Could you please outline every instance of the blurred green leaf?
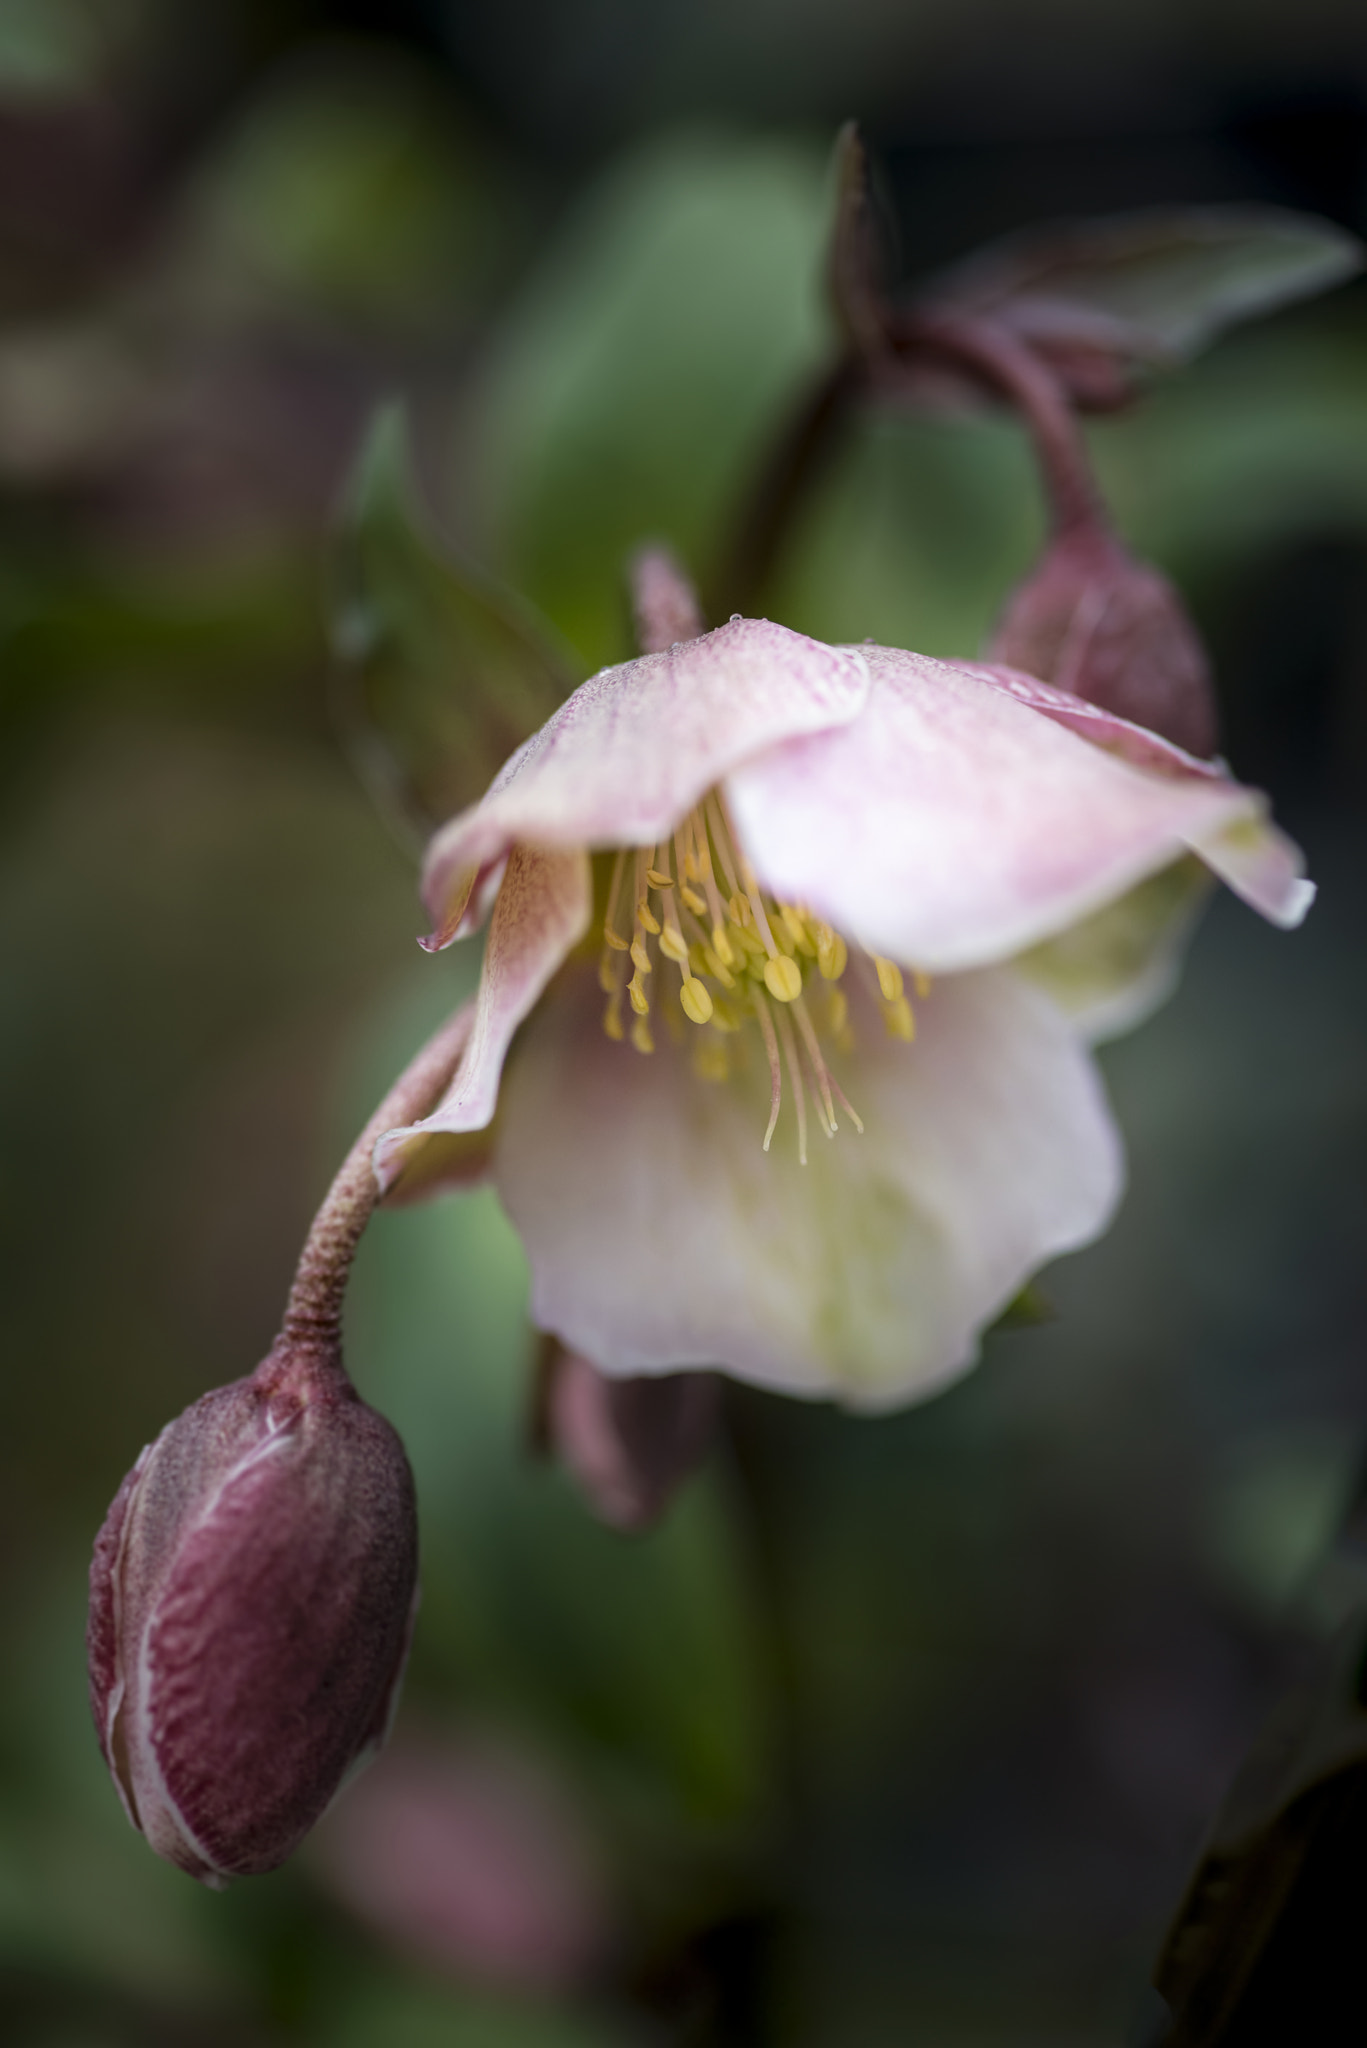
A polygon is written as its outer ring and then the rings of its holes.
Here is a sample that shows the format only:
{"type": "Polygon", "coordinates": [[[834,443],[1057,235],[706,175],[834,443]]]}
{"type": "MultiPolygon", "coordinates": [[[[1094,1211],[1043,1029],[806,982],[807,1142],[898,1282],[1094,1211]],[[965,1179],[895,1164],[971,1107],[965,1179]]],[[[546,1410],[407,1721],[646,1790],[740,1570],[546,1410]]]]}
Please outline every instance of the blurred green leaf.
{"type": "Polygon", "coordinates": [[[568,667],[531,611],[440,548],[417,501],[406,424],[399,406],[379,411],[360,453],[333,552],[332,639],[338,666],[337,708],[358,769],[383,813],[419,843],[441,822],[480,796],[500,766],[548,717],[573,686],[568,667]]]}
{"type": "Polygon", "coordinates": [[[1031,340],[1088,343],[1156,361],[1188,359],[1225,328],[1337,284],[1362,268],[1363,250],[1355,238],[1327,221],[1281,209],[1231,206],[1152,211],[1036,228],[989,246],[933,281],[925,297],[937,309],[1002,319],[1031,340]]]}
{"type": "MultiPolygon", "coordinates": [[[[516,236],[516,205],[505,166],[496,160],[436,71],[383,42],[336,39],[306,47],[272,70],[198,176],[199,217],[211,235],[214,265],[355,325],[401,332],[440,330],[468,311],[503,265],[516,236]]],[[[226,280],[220,274],[212,286],[221,295],[226,280]]]]}
{"type": "Polygon", "coordinates": [[[786,142],[695,132],[653,138],[621,159],[579,206],[549,260],[533,275],[488,354],[496,369],[481,403],[487,471],[515,577],[593,665],[629,652],[621,584],[622,564],[644,539],[669,543],[702,589],[717,584],[743,489],[786,409],[831,352],[831,323],[821,286],[831,203],[823,152],[786,142]]]}

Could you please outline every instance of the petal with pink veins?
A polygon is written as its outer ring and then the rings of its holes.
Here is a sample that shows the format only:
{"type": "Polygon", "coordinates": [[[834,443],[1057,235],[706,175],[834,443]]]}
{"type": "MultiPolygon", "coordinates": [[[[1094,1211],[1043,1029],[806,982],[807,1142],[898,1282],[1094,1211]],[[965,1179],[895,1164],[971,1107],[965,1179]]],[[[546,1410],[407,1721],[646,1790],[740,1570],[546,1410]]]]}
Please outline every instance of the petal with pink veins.
{"type": "Polygon", "coordinates": [[[1064,930],[1192,849],[1266,915],[1294,924],[1308,903],[1297,851],[1266,822],[1263,796],[1208,772],[1157,773],[1087,740],[976,667],[868,647],[873,684],[863,716],[841,729],[785,742],[732,771],[725,784],[732,815],[760,878],[777,894],[805,904],[869,949],[938,974],[996,963],[1064,930]]]}
{"type": "Polygon", "coordinates": [[[567,975],[532,1020],[506,1077],[494,1166],[495,1186],[531,1257],[533,1320],[613,1375],[630,1376],[712,1365],[757,1384],[874,1410],[925,1396],[972,1364],[979,1334],[1046,1258],[1089,1241],[1106,1226],[1123,1184],[1122,1149],[1093,1064],[1059,1009],[1009,968],[942,982],[919,1008],[916,1044],[888,1041],[876,1016],[854,1004],[860,1046],[839,1074],[866,1127],[809,1137],[810,1165],[799,1165],[789,1104],[767,1156],[761,1146],[769,1090],[761,1059],[751,1058],[748,1078],[720,1084],[696,1076],[686,1047],[667,1042],[650,1058],[604,1037],[592,975],[567,975]]]}
{"type": "Polygon", "coordinates": [[[651,846],[667,835],[700,797],[738,763],[788,738],[846,724],[862,710],[870,682],[860,651],[831,647],[764,620],[737,620],[695,640],[605,670],[585,683],[513,758],[482,801],[453,820],[434,837],[424,867],[423,896],[437,927],[428,945],[444,945],[469,926],[468,906],[479,897],[479,877],[519,840],[557,847],[651,846]]]}
{"type": "MultiPolygon", "coordinates": [[[[418,1150],[438,1136],[482,1131],[490,1122],[497,1104],[504,1057],[515,1032],[541,996],[553,974],[587,929],[591,910],[591,882],[588,858],[582,850],[559,851],[519,845],[512,850],[493,913],[469,1039],[448,1091],[435,1111],[414,1125],[387,1133],[375,1148],[375,1171],[383,1191],[404,1192],[399,1184],[411,1177],[422,1192],[432,1192],[418,1150]]],[[[478,1177],[478,1168],[456,1180],[478,1177]]]]}

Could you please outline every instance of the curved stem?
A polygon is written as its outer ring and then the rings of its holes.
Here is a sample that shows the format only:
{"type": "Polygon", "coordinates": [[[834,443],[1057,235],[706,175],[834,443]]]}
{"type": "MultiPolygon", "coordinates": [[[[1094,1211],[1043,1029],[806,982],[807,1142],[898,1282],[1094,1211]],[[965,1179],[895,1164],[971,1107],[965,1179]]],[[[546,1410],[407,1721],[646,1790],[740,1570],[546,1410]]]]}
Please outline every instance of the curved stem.
{"type": "Polygon", "coordinates": [[[351,1148],[318,1210],[303,1246],[277,1343],[337,1352],[338,1369],[342,1303],[356,1247],[380,1196],[371,1161],[375,1144],[385,1131],[417,1121],[432,1105],[453,1074],[469,1034],[472,1010],[465,1004],[427,1041],[380,1103],[351,1148]]]}
{"type": "Polygon", "coordinates": [[[1080,425],[1056,378],[1038,356],[1005,327],[990,320],[924,314],[899,322],[897,339],[904,351],[924,347],[953,358],[999,390],[1022,414],[1030,430],[1044,480],[1055,530],[1108,524],[1080,425]]]}

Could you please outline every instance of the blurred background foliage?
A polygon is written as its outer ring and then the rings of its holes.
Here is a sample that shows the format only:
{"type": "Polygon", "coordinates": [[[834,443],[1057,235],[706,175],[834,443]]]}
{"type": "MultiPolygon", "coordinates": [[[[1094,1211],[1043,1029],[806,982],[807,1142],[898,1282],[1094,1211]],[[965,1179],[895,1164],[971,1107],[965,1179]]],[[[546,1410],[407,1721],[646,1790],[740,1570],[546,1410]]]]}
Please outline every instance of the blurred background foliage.
{"type": "MultiPolygon", "coordinates": [[[[819,286],[834,127],[865,121],[908,277],[1038,217],[1183,201],[1273,200],[1367,229],[1367,49],[1349,4],[827,0],[515,0],[336,0],[0,0],[0,1216],[4,1254],[0,1530],[0,2031],[23,2048],[193,2043],[595,2048],[661,2043],[1061,2048],[1150,2038],[1149,1968],[1212,1809],[1269,1702],[1343,1609],[1318,1561],[1347,1495],[1364,1425],[1367,638],[1367,292],[1361,284],[1242,331],[1091,436],[1124,532],[1182,584],[1215,651],[1234,767],[1272,791],[1323,892],[1306,930],[1287,940],[1226,898],[1212,908],[1177,1000],[1105,1064],[1132,1155],[1132,1193],[1110,1238],[1046,1276],[1055,1320],[991,1338],[980,1371],[930,1406],[878,1421],[737,1393],[726,1448],[650,1538],[611,1537],[525,1448],[530,1353],[521,1250],[487,1195],[377,1219],[357,1269],[349,1353],[358,1384],[404,1431],[421,1490],[426,1598],[397,1754],[443,1753],[483,1814],[477,1895],[503,1898],[504,1919],[444,1948],[366,1891],[384,1857],[345,1804],[292,1869],[214,1897],[158,1864],[122,1819],[86,1723],[81,1636],[89,1542],[136,1449],[196,1393],[249,1369],[271,1336],[300,1236],[337,1153],[421,1034],[471,982],[469,959],[420,960],[412,869],[367,802],[335,733],[324,631],[324,536],[366,417],[386,394],[409,399],[422,486],[457,548],[538,607],[571,678],[629,651],[622,560],[643,536],[669,539],[707,585],[722,575],[753,466],[832,344],[819,286]]],[[[767,608],[812,633],[971,653],[1043,530],[1022,439],[1009,421],[867,415],[812,498],[779,563],[767,608]]]]}

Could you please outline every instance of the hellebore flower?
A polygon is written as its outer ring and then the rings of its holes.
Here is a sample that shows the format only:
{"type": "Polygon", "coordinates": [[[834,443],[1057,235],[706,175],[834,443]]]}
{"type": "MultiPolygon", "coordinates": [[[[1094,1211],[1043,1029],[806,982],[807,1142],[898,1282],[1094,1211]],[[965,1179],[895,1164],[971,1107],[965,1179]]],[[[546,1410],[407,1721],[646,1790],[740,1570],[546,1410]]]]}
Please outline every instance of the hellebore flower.
{"type": "Polygon", "coordinates": [[[1267,821],[1265,799],[1150,732],[1021,674],[876,647],[830,647],[765,621],[735,619],[714,632],[606,670],[583,685],[430,846],[423,883],[438,948],[491,920],[464,1056],[435,1112],[380,1139],[375,1170],[395,1200],[489,1175],[531,1258],[533,1320],[609,1377],[713,1366],[758,1384],[875,1409],[922,1396],[972,1362],[977,1336],[1043,1261],[1104,1229],[1123,1185],[1122,1152],[1072,998],[1114,1023],[1152,994],[1158,941],[1116,944],[1138,886],[1199,859],[1275,923],[1297,924],[1312,895],[1295,848],[1267,821]]]}

